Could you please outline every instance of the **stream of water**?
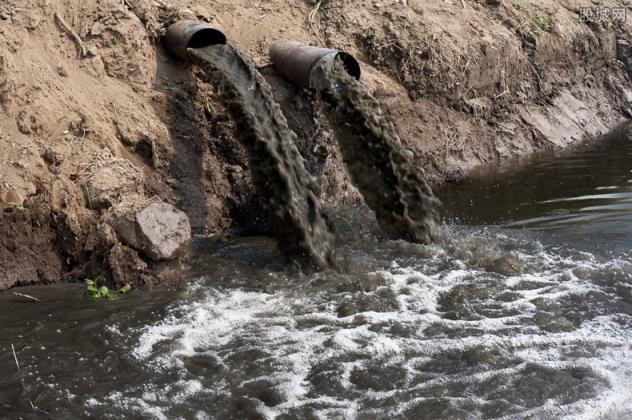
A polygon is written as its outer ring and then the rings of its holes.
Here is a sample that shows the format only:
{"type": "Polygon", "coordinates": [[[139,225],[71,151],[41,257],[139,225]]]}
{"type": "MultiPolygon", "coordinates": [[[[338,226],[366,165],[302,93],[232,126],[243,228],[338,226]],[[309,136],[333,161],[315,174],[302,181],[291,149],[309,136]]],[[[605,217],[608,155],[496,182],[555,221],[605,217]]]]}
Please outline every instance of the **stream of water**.
{"type": "Polygon", "coordinates": [[[261,196],[265,197],[270,228],[276,236],[278,246],[287,256],[316,267],[323,268],[330,266],[333,261],[333,250],[331,246],[331,235],[323,217],[318,197],[317,182],[305,168],[303,159],[296,146],[296,135],[289,127],[280,107],[274,100],[271,88],[264,77],[259,73],[250,59],[231,44],[209,46],[202,49],[189,49],[190,56],[196,65],[203,69],[217,90],[235,124],[234,134],[247,148],[254,182],[261,196]]]}
{"type": "Polygon", "coordinates": [[[443,237],[439,224],[438,203],[426,180],[422,169],[416,166],[412,158],[412,152],[405,149],[394,127],[384,116],[379,103],[370,93],[368,89],[348,73],[341,58],[335,53],[320,59],[311,72],[310,85],[325,105],[325,110],[333,127],[343,160],[354,184],[363,196],[364,201],[373,212],[380,227],[391,239],[403,239],[418,243],[429,243],[443,237]]]}
{"type": "Polygon", "coordinates": [[[632,417],[632,211],[632,144],[629,130],[620,130],[614,135],[565,152],[552,153],[494,168],[437,192],[444,203],[449,241],[443,246],[381,240],[364,231],[337,243],[337,269],[307,274],[287,266],[271,238],[198,238],[194,244],[197,258],[185,285],[177,291],[138,291],[115,302],[94,301],[84,295],[80,285],[22,288],[20,292],[44,298],[42,303],[29,303],[7,291],[0,295],[0,417],[15,418],[185,419],[230,418],[409,418],[413,419],[472,418],[619,419],[632,417]],[[27,392],[22,387],[10,345],[14,345],[27,392]]]}

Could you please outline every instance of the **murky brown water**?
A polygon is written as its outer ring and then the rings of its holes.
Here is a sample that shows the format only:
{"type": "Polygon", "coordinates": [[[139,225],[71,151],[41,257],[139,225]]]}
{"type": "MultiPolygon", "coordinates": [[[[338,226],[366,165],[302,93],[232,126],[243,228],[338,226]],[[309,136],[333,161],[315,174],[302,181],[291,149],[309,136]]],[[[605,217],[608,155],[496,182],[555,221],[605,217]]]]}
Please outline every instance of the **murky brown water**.
{"type": "Polygon", "coordinates": [[[176,292],[135,292],[117,302],[95,302],[82,295],[81,287],[70,285],[20,290],[46,299],[41,303],[27,303],[8,292],[0,294],[0,416],[34,418],[192,418],[394,418],[427,419],[450,418],[599,418],[616,419],[632,417],[632,268],[630,216],[624,207],[632,168],[629,134],[621,134],[581,149],[511,167],[441,192],[451,224],[449,245],[434,246],[379,240],[365,230],[337,244],[339,271],[304,274],[287,267],[271,240],[260,238],[229,238],[196,242],[199,257],[190,274],[192,280],[176,292]],[[29,396],[40,411],[34,414],[21,387],[10,346],[15,345],[29,396]],[[503,191],[501,181],[518,192],[503,191]]]}
{"type": "Polygon", "coordinates": [[[333,126],[343,159],[352,179],[368,206],[375,214],[378,224],[391,239],[402,239],[420,243],[429,243],[442,237],[439,221],[438,202],[426,181],[423,171],[414,164],[411,153],[405,149],[392,124],[384,117],[379,103],[364,86],[345,70],[343,61],[335,54],[330,54],[320,60],[312,71],[310,84],[325,104],[325,110],[333,126]]]}
{"type": "Polygon", "coordinates": [[[251,169],[254,181],[262,196],[266,198],[271,229],[276,235],[280,249],[289,256],[320,268],[328,267],[333,260],[332,238],[322,214],[316,181],[305,168],[303,159],[296,146],[296,135],[288,126],[279,106],[274,100],[270,86],[248,58],[231,44],[209,46],[202,49],[190,49],[189,53],[194,63],[204,70],[222,98],[235,124],[235,135],[248,149],[251,169]]]}

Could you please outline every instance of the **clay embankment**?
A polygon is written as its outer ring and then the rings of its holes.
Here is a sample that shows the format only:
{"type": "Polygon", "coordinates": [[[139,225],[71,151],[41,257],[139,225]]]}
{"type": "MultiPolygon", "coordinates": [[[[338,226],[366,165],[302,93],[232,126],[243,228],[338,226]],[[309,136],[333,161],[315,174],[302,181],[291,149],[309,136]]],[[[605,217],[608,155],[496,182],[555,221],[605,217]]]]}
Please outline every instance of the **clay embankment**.
{"type": "MultiPolygon", "coordinates": [[[[105,273],[116,282],[163,283],[177,276],[181,260],[164,260],[155,249],[172,249],[170,242],[154,249],[141,238],[134,240],[112,228],[112,220],[123,217],[138,224],[149,216],[173,221],[172,228],[180,230],[183,210],[194,233],[219,233],[232,225],[253,233],[266,231],[250,175],[246,151],[232,135],[232,125],[214,89],[202,73],[168,58],[157,40],[165,25],[179,18],[203,19],[221,25],[232,40],[259,64],[266,64],[268,46],[277,39],[294,39],[348,50],[362,60],[365,84],[379,101],[417,162],[436,183],[458,178],[477,165],[537,151],[565,146],[586,136],[603,133],[631,114],[632,93],[628,90],[632,65],[630,50],[632,16],[625,21],[578,22],[581,7],[618,7],[619,1],[603,1],[597,6],[588,1],[465,1],[465,10],[460,1],[424,0],[374,3],[362,1],[323,2],[310,21],[311,4],[278,0],[237,3],[232,0],[161,1],[147,0],[7,0],[0,9],[0,288],[29,283],[47,283],[105,273]],[[64,25],[72,29],[83,42],[79,47],[64,25]],[[170,203],[173,207],[158,206],[150,208],[152,203],[170,203]]],[[[319,178],[324,201],[345,205],[357,203],[359,196],[350,183],[327,121],[310,96],[288,85],[269,68],[264,70],[293,130],[299,134],[298,147],[307,160],[307,169],[319,178]]]]}

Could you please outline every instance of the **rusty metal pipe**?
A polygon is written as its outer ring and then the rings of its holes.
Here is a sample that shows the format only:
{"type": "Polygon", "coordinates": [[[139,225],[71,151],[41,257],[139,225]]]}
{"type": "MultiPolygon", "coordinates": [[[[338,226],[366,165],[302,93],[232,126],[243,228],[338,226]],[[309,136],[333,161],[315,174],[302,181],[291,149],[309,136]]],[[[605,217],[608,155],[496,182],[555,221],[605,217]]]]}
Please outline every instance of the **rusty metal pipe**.
{"type": "Polygon", "coordinates": [[[190,48],[203,48],[212,45],[226,44],[227,40],[225,35],[221,30],[201,21],[183,20],[170,25],[164,38],[164,44],[167,51],[174,57],[186,62],[192,62],[187,51],[190,48]]]}
{"type": "Polygon", "coordinates": [[[310,74],[315,65],[323,58],[332,54],[337,54],[342,60],[345,68],[352,77],[359,79],[361,75],[361,70],[358,61],[351,55],[345,52],[334,49],[328,49],[311,46],[295,41],[279,41],[272,44],[269,51],[271,59],[277,72],[297,85],[306,88],[310,88],[310,74]]]}

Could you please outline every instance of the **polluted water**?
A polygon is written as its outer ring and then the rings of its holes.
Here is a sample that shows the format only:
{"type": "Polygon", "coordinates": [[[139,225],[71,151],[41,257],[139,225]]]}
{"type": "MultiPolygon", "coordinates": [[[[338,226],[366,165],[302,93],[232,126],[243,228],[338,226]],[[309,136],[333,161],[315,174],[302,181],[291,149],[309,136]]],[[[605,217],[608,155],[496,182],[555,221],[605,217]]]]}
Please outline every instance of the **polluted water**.
{"type": "MultiPolygon", "coordinates": [[[[338,240],[336,269],[298,272],[289,266],[273,240],[262,238],[195,239],[193,264],[178,291],[143,291],[112,302],[95,302],[82,295],[82,287],[70,284],[46,286],[46,301],[27,306],[8,293],[0,294],[0,371],[0,417],[196,419],[229,418],[291,419],[296,418],[359,418],[433,419],[454,418],[622,419],[632,417],[632,230],[606,228],[608,217],[624,221],[632,182],[632,153],[629,127],[608,139],[591,139],[598,148],[580,148],[547,161],[531,160],[437,191],[445,206],[445,242],[428,244],[428,220],[438,223],[427,184],[399,164],[405,159],[393,151],[391,176],[411,182],[392,194],[401,197],[397,216],[375,217],[392,240],[376,238],[373,227],[349,218],[358,233],[338,240]],[[561,185],[544,194],[533,185],[529,193],[514,197],[513,205],[492,187],[509,179],[522,186],[536,174],[538,179],[554,179],[561,185]],[[576,182],[587,173],[595,175],[591,181],[576,182]],[[423,204],[415,207],[413,197],[421,198],[423,204]],[[21,369],[17,371],[12,347],[21,369]]],[[[292,157],[296,150],[275,136],[287,132],[276,107],[262,93],[268,89],[237,55],[194,50],[195,61],[211,75],[233,114],[249,121],[241,126],[253,148],[268,154],[278,154],[283,171],[272,171],[271,192],[288,201],[291,193],[300,192],[297,199],[310,201],[313,193],[309,178],[281,182],[273,179],[287,172],[299,176],[304,169],[292,157]],[[230,79],[245,77],[243,85],[230,79]],[[263,135],[273,140],[256,140],[263,135]]],[[[330,250],[319,212],[305,216],[298,207],[305,233],[292,233],[313,242],[313,260],[325,261],[330,250]]],[[[360,125],[361,132],[338,138],[351,157],[359,134],[369,140],[375,133],[360,125]]],[[[390,208],[396,199],[364,198],[373,209],[390,208]]],[[[22,292],[37,296],[39,287],[29,287],[22,292]]],[[[385,164],[372,155],[378,168],[385,164]]]]}
{"type": "Polygon", "coordinates": [[[311,73],[310,84],[318,96],[326,105],[325,110],[333,126],[343,159],[352,179],[383,230],[392,239],[402,239],[425,244],[442,237],[439,222],[439,204],[425,178],[422,170],[414,163],[411,152],[404,147],[392,124],[386,120],[378,102],[363,85],[348,73],[339,54],[329,54],[318,61],[311,73]]]}
{"type": "Polygon", "coordinates": [[[306,169],[295,141],[296,135],[288,126],[279,106],[274,100],[270,86],[248,58],[230,44],[210,46],[202,49],[189,49],[189,55],[194,64],[203,69],[217,89],[235,123],[235,136],[248,148],[251,170],[258,189],[267,202],[271,231],[275,234],[281,250],[289,256],[306,262],[320,268],[328,267],[333,261],[332,239],[317,197],[318,191],[316,181],[306,169]]]}

